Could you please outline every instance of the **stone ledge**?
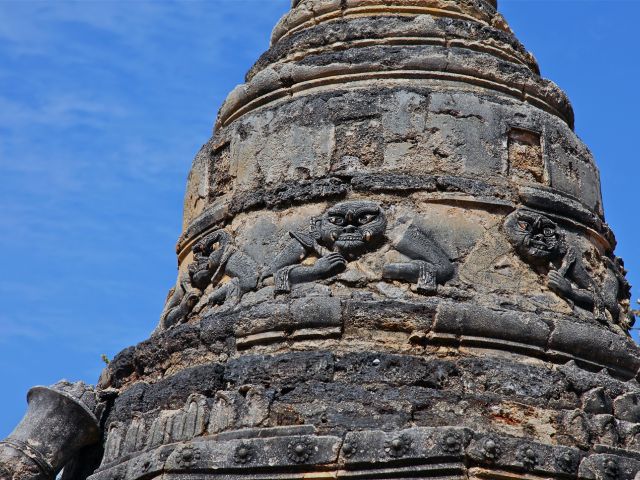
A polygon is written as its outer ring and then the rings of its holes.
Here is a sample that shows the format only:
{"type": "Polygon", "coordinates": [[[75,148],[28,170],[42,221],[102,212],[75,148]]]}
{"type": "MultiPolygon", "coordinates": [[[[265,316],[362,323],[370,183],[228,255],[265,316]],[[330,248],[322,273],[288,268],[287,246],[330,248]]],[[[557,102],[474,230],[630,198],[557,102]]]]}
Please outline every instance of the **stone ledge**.
{"type": "Polygon", "coordinates": [[[462,49],[446,49],[442,47],[421,46],[419,50],[407,58],[398,58],[392,62],[362,57],[362,63],[354,63],[354,59],[347,61],[336,61],[326,65],[310,65],[288,64],[269,67],[257,74],[249,83],[238,86],[229,95],[221,107],[216,125],[217,129],[224,127],[249,112],[295,95],[299,96],[320,87],[326,88],[349,83],[356,87],[357,82],[367,81],[404,80],[434,80],[464,84],[500,92],[539,108],[561,118],[572,128],[574,120],[572,108],[565,94],[552,82],[539,78],[526,67],[499,60],[493,56],[462,49]]]}
{"type": "Polygon", "coordinates": [[[331,22],[314,26],[282,39],[265,52],[247,74],[246,80],[250,81],[256,74],[270,65],[279,62],[299,61],[307,56],[334,50],[339,50],[352,46],[360,46],[366,44],[436,44],[457,46],[492,54],[505,60],[526,65],[535,73],[539,75],[539,69],[535,60],[514,36],[499,29],[469,21],[449,18],[445,19],[424,15],[418,15],[412,18],[404,16],[362,17],[344,18],[336,19],[331,22]]]}
{"type": "Polygon", "coordinates": [[[395,478],[430,478],[447,475],[451,478],[465,478],[469,467],[479,478],[573,478],[598,479],[615,468],[618,480],[632,480],[640,467],[640,462],[622,451],[617,454],[592,454],[573,448],[543,444],[491,432],[473,433],[470,429],[451,427],[426,427],[387,432],[374,430],[347,433],[344,437],[302,434],[255,438],[242,435],[238,439],[218,440],[209,436],[192,441],[168,445],[141,454],[119,464],[106,467],[93,474],[89,480],[134,480],[181,473],[186,469],[199,472],[203,477],[213,475],[218,479],[230,474],[235,478],[255,478],[256,472],[261,472],[267,478],[395,478]]]}

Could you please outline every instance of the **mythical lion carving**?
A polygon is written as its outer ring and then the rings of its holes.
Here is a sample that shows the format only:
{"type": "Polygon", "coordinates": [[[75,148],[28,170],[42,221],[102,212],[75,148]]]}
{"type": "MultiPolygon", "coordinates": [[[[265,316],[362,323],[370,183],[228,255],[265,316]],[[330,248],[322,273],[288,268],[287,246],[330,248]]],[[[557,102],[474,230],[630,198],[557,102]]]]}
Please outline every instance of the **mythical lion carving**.
{"type": "Polygon", "coordinates": [[[540,272],[547,275],[549,288],[572,305],[591,311],[598,320],[606,321],[606,310],[610,314],[613,321],[628,328],[629,319],[622,310],[620,304],[629,294],[629,285],[625,278],[619,259],[612,260],[607,257],[602,257],[604,264],[603,272],[597,282],[592,271],[579,253],[577,246],[567,245],[566,236],[559,228],[556,223],[544,215],[528,210],[520,209],[508,216],[504,224],[505,233],[516,251],[521,257],[540,272]]]}
{"type": "Polygon", "coordinates": [[[247,255],[236,248],[230,235],[225,230],[217,230],[203,238],[192,247],[194,262],[190,264],[187,271],[180,276],[176,286],[170,292],[160,320],[160,327],[166,329],[185,320],[199,302],[204,301],[209,305],[220,305],[228,301],[236,304],[245,293],[257,288],[259,273],[258,265],[247,255]],[[230,281],[220,285],[223,276],[230,276],[230,281]],[[205,293],[210,285],[214,289],[209,293],[205,293]]]}
{"type": "MultiPolygon", "coordinates": [[[[267,273],[274,276],[277,292],[288,292],[294,284],[310,282],[331,277],[345,270],[349,262],[356,260],[365,253],[377,249],[387,241],[386,235],[387,221],[384,213],[378,204],[369,201],[354,200],[339,203],[329,208],[322,216],[311,219],[310,233],[290,232],[292,239],[272,263],[267,273]],[[311,254],[319,258],[311,265],[300,265],[311,254]]],[[[392,246],[399,252],[409,258],[408,262],[388,264],[384,266],[382,275],[384,279],[406,281],[416,283],[418,291],[425,294],[434,294],[438,283],[444,283],[453,276],[454,268],[450,260],[440,246],[418,227],[412,223],[392,246]]]]}
{"type": "Polygon", "coordinates": [[[345,270],[348,262],[356,259],[364,253],[377,247],[384,242],[387,223],[385,215],[377,203],[366,201],[349,201],[336,204],[330,208],[320,217],[311,218],[309,233],[290,232],[291,240],[274,260],[266,275],[273,275],[277,292],[288,292],[293,284],[305,283],[331,277],[345,270]],[[319,259],[312,265],[299,265],[309,255],[316,255],[319,259]]]}
{"type": "Polygon", "coordinates": [[[393,240],[386,237],[387,219],[380,205],[370,201],[354,200],[339,203],[330,207],[320,216],[311,218],[309,232],[289,232],[290,240],[270,264],[261,267],[249,256],[236,247],[230,234],[223,230],[218,230],[206,236],[192,247],[194,260],[179,278],[177,284],[170,292],[161,316],[159,328],[165,329],[185,321],[192,312],[211,305],[236,305],[245,293],[257,289],[268,277],[273,277],[276,293],[289,292],[293,285],[327,279],[339,274],[347,268],[348,263],[359,259],[362,255],[380,248],[387,243],[405,257],[407,261],[385,264],[381,273],[383,279],[415,283],[418,293],[436,294],[438,284],[443,284],[454,275],[454,266],[442,248],[426,233],[412,222],[399,227],[393,240]]]}

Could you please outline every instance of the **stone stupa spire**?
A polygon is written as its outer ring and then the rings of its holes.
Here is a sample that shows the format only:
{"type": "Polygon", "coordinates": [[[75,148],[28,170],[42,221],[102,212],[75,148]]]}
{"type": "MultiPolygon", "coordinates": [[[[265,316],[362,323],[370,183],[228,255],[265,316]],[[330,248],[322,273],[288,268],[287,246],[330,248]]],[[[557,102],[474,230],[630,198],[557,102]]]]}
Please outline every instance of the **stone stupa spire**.
{"type": "MultiPolygon", "coordinates": [[[[573,132],[573,112],[567,97],[555,84],[540,77],[536,61],[516,39],[492,0],[297,0],[274,29],[272,43],[221,107],[213,136],[195,158],[187,184],[183,231],[177,246],[179,273],[152,338],[119,354],[102,375],[94,397],[64,395],[81,405],[58,422],[75,427],[86,445],[99,422],[102,441],[85,449],[65,467],[64,480],[319,479],[634,479],[640,467],[640,349],[627,334],[633,322],[623,264],[614,254],[615,238],[604,220],[598,171],[590,152],[573,132]],[[77,412],[89,409],[96,413],[81,425],[77,412]]],[[[71,456],[69,442],[42,450],[42,428],[35,426],[0,446],[0,462],[10,479],[46,479],[62,465],[49,458],[56,448],[71,456]],[[12,459],[22,456],[21,466],[34,457],[33,476],[12,459]]]]}

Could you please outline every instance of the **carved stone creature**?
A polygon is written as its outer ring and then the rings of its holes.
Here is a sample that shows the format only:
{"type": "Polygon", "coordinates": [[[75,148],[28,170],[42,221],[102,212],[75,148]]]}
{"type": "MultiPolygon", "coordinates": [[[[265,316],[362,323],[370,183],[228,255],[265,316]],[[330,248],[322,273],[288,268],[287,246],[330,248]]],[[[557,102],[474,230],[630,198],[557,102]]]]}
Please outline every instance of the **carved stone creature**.
{"type": "Polygon", "coordinates": [[[390,280],[397,280],[411,282],[416,284],[418,292],[427,295],[432,295],[436,293],[438,284],[443,284],[454,275],[454,267],[447,255],[439,245],[422,230],[414,224],[410,224],[398,241],[393,243],[394,248],[399,252],[409,258],[409,262],[386,264],[383,269],[383,278],[390,280]]]}
{"type": "Polygon", "coordinates": [[[160,320],[160,327],[164,329],[184,321],[201,299],[206,289],[211,285],[215,289],[206,297],[207,305],[221,305],[228,301],[237,303],[246,292],[253,290],[257,287],[259,269],[256,263],[247,255],[235,247],[231,236],[223,230],[218,230],[203,238],[193,246],[194,262],[188,267],[188,271],[180,276],[176,286],[170,293],[160,320]],[[225,275],[232,279],[227,283],[217,286],[225,275]]]}
{"type": "Polygon", "coordinates": [[[273,275],[277,292],[288,292],[294,284],[310,282],[330,277],[344,271],[348,262],[356,259],[364,253],[378,247],[383,243],[387,223],[386,218],[379,205],[368,201],[345,201],[330,207],[321,217],[312,218],[310,233],[290,232],[291,240],[270,266],[266,275],[273,275]],[[316,255],[319,259],[312,265],[299,265],[309,255],[316,255]]]}
{"type": "Polygon", "coordinates": [[[504,226],[504,230],[509,240],[519,255],[527,262],[537,267],[548,267],[550,263],[563,256],[566,250],[563,235],[559,232],[556,223],[544,216],[528,210],[519,210],[507,217],[504,226]]]}
{"type": "MultiPolygon", "coordinates": [[[[267,273],[274,275],[277,292],[289,292],[292,285],[329,278],[344,271],[349,261],[357,260],[360,256],[383,245],[388,240],[385,236],[387,220],[380,206],[373,202],[356,200],[341,202],[331,207],[322,216],[311,219],[311,233],[290,232],[292,240],[276,258],[267,273]],[[319,257],[313,265],[300,265],[310,254],[319,257]]],[[[392,242],[395,249],[409,258],[408,262],[386,264],[383,269],[383,279],[416,282],[419,292],[426,294],[434,294],[438,283],[444,283],[453,276],[454,268],[446,254],[439,245],[415,225],[411,224],[403,232],[397,241],[392,242]]]]}
{"type": "Polygon", "coordinates": [[[630,329],[635,324],[635,317],[633,313],[624,311],[621,307],[621,303],[626,301],[630,298],[631,292],[631,286],[626,277],[626,272],[622,259],[615,257],[612,259],[604,257],[605,264],[607,268],[603,280],[603,284],[600,291],[604,305],[611,314],[614,321],[616,321],[626,330],[630,329]]]}
{"type": "Polygon", "coordinates": [[[547,274],[549,288],[571,304],[592,312],[597,319],[606,321],[605,309],[609,312],[614,322],[627,326],[630,321],[621,310],[620,302],[629,295],[629,285],[625,278],[619,260],[615,262],[604,256],[605,272],[599,286],[584,261],[573,246],[567,246],[565,236],[559,229],[555,222],[545,216],[529,210],[518,210],[507,217],[504,226],[505,233],[519,255],[539,271],[547,274]]]}

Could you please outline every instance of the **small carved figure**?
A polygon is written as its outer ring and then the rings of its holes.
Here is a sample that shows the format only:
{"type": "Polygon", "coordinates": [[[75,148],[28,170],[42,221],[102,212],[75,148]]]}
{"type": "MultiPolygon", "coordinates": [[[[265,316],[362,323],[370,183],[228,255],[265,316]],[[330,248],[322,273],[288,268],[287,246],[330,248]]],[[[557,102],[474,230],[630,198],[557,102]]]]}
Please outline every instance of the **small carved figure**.
{"type": "Polygon", "coordinates": [[[364,253],[379,246],[383,242],[387,223],[385,216],[378,204],[367,201],[345,201],[330,207],[321,217],[312,218],[310,233],[290,232],[292,239],[272,263],[265,276],[273,275],[277,292],[288,292],[294,284],[310,282],[331,277],[345,270],[348,261],[355,260],[364,253]],[[316,255],[319,259],[312,265],[299,265],[309,255],[316,255]]]}
{"type": "Polygon", "coordinates": [[[205,298],[208,305],[221,305],[228,301],[236,304],[244,294],[256,288],[258,281],[258,266],[250,257],[235,247],[231,236],[223,230],[218,230],[206,236],[192,247],[194,262],[189,265],[187,272],[181,275],[176,286],[170,293],[161,317],[160,324],[161,328],[168,328],[183,321],[188,316],[203,297],[205,290],[211,285],[216,287],[225,275],[232,279],[228,282],[217,287],[205,298]]]}
{"type": "Polygon", "coordinates": [[[596,294],[596,286],[594,281],[584,267],[583,263],[578,260],[575,250],[570,248],[567,253],[563,258],[560,266],[556,269],[551,269],[548,274],[548,284],[551,289],[567,301],[582,308],[594,312],[597,318],[602,318],[603,312],[602,298],[596,294]]]}
{"type": "Polygon", "coordinates": [[[592,312],[597,319],[606,321],[605,310],[609,312],[614,322],[627,326],[629,321],[622,311],[619,303],[629,296],[629,285],[624,276],[624,271],[619,260],[614,261],[604,256],[605,272],[601,278],[602,284],[598,286],[591,271],[574,247],[567,246],[565,236],[559,229],[555,222],[543,215],[527,210],[518,210],[510,215],[505,222],[504,228],[508,238],[519,255],[541,273],[547,274],[549,288],[571,304],[592,312]]]}
{"type": "MultiPolygon", "coordinates": [[[[274,261],[265,276],[273,275],[277,293],[289,292],[293,285],[329,278],[345,270],[348,262],[356,260],[366,253],[382,246],[387,240],[386,236],[387,220],[380,206],[374,202],[357,200],[341,202],[331,207],[321,216],[312,219],[310,233],[290,232],[292,239],[274,261]],[[308,256],[317,256],[315,263],[308,265],[300,265],[308,256]]],[[[446,254],[436,242],[414,224],[409,224],[396,241],[392,242],[393,248],[410,259],[406,262],[386,264],[383,268],[382,276],[386,279],[412,282],[417,284],[418,292],[425,294],[436,293],[437,285],[445,282],[454,275],[454,267],[446,254]]]]}
{"type": "Polygon", "coordinates": [[[633,313],[624,311],[621,307],[621,302],[628,301],[631,295],[631,286],[625,276],[626,272],[622,259],[615,257],[612,259],[604,257],[605,264],[607,268],[604,277],[601,292],[602,297],[605,308],[611,313],[613,320],[626,330],[630,329],[636,321],[633,313]]]}
{"type": "Polygon", "coordinates": [[[559,232],[556,223],[544,216],[531,211],[519,210],[508,216],[504,225],[505,233],[519,255],[527,262],[538,267],[547,267],[550,263],[564,255],[565,251],[564,236],[559,232]]]}
{"type": "Polygon", "coordinates": [[[386,264],[383,269],[383,279],[406,281],[416,284],[418,292],[427,295],[432,295],[436,293],[438,284],[443,284],[454,275],[454,267],[447,255],[439,245],[422,230],[412,223],[396,243],[392,244],[396,250],[409,258],[409,262],[386,264]]]}
{"type": "Polygon", "coordinates": [[[202,294],[201,291],[192,287],[188,273],[181,274],[176,285],[170,290],[162,313],[160,319],[160,328],[165,329],[171,326],[179,323],[188,316],[198,302],[202,294]]]}
{"type": "Polygon", "coordinates": [[[518,210],[509,216],[505,222],[505,231],[510,241],[519,255],[526,261],[540,271],[547,273],[549,287],[560,296],[571,303],[593,312],[596,306],[595,286],[591,277],[586,271],[581,262],[577,262],[577,256],[573,248],[567,248],[564,235],[559,230],[557,224],[545,216],[532,211],[524,210],[518,210]]]}

